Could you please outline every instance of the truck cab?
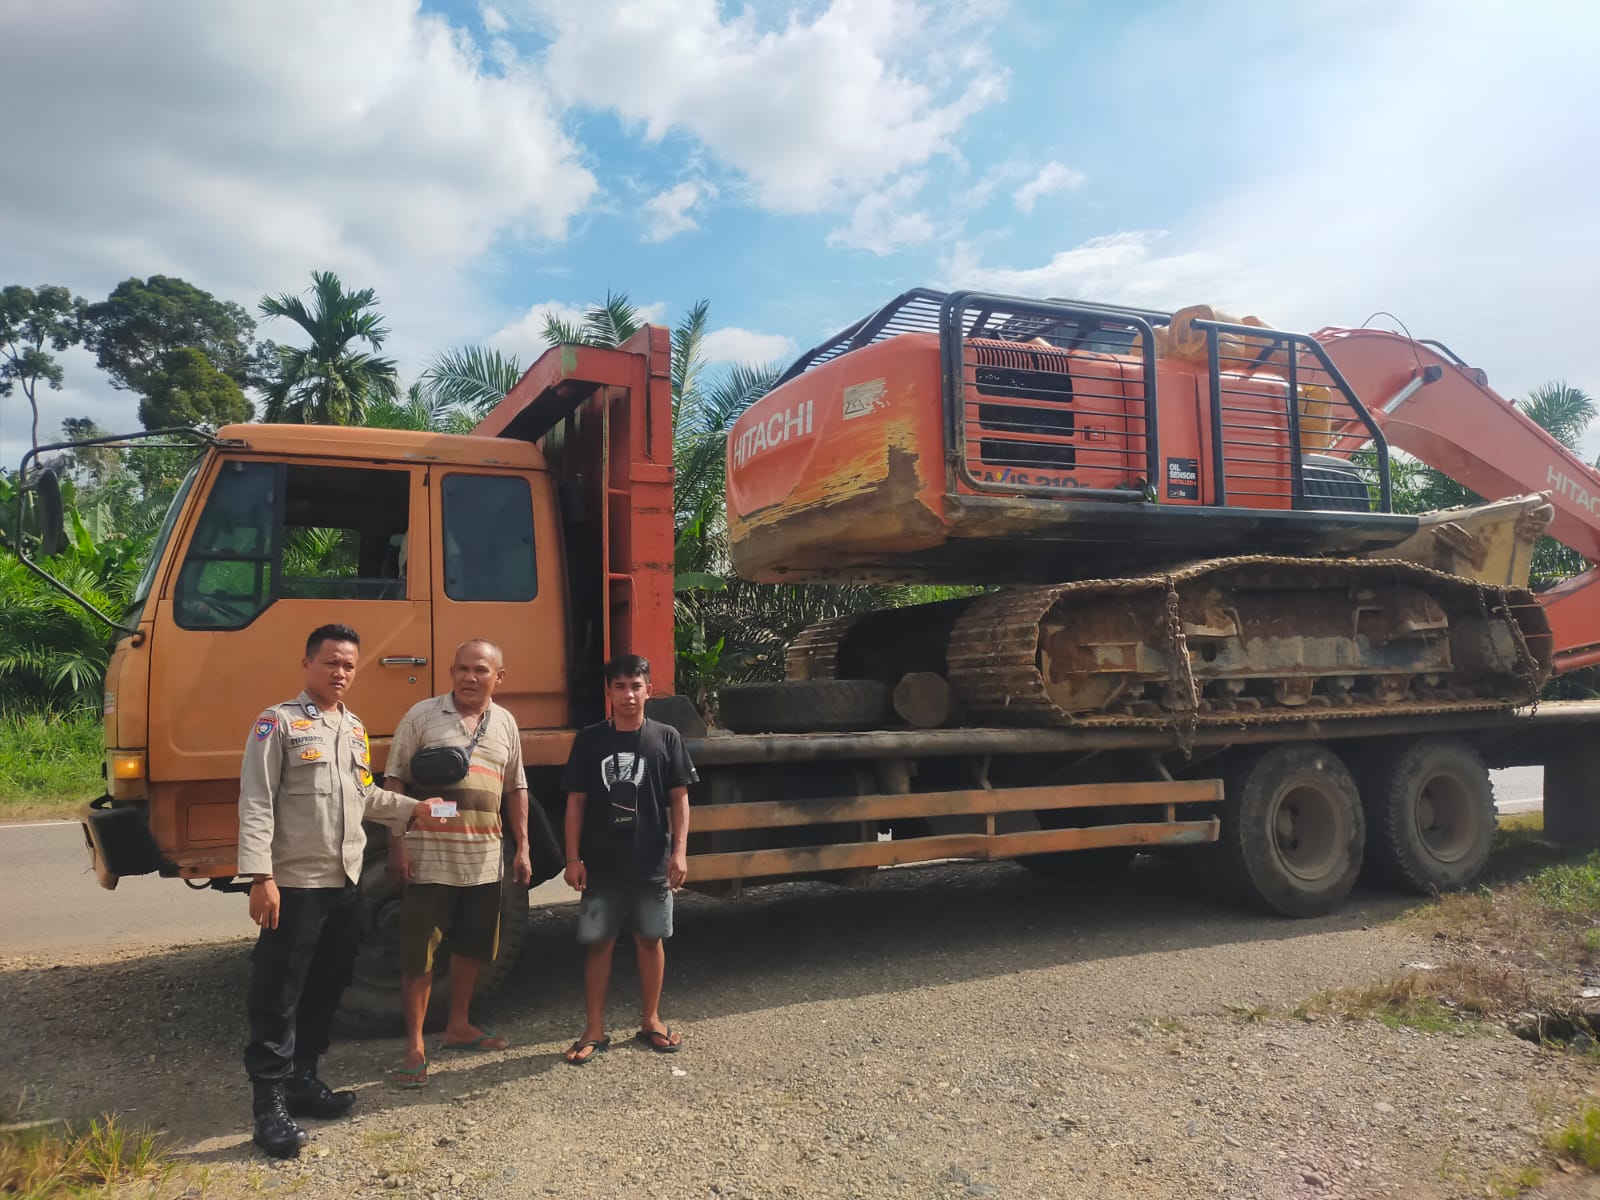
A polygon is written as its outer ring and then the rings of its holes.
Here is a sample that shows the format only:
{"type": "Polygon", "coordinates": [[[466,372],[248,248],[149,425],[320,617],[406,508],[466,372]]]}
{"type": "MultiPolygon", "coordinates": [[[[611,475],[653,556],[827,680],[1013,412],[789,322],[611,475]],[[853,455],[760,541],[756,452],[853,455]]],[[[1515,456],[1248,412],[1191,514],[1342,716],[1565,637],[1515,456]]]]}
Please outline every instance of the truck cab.
{"type": "MultiPolygon", "coordinates": [[[[490,637],[503,648],[508,672],[495,700],[517,718],[530,781],[551,781],[566,759],[575,728],[602,716],[598,666],[611,653],[633,649],[657,658],[658,690],[671,691],[671,554],[670,363],[666,330],[648,327],[621,349],[560,346],[540,359],[482,426],[471,435],[300,425],[239,424],[217,430],[175,494],[127,613],[107,671],[104,704],[107,794],[90,804],[84,824],[98,878],[108,888],[122,875],[155,872],[225,886],[235,875],[239,763],[260,709],[300,691],[299,651],[309,630],[331,621],[350,625],[361,635],[361,668],[347,701],[370,733],[375,772],[381,775],[391,737],[403,713],[420,700],[448,691],[455,647],[473,637],[490,637]]],[[[535,869],[547,877],[560,869],[559,847],[535,836],[535,869]]],[[[552,788],[538,788],[535,798],[555,802],[552,788]]]]}

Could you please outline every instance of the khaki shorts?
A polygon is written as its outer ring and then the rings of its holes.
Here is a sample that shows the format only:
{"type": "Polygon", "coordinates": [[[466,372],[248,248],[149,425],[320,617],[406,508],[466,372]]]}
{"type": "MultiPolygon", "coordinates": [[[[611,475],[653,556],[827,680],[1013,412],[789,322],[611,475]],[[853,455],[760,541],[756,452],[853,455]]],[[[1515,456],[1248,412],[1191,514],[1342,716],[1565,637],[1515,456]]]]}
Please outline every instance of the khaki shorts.
{"type": "Polygon", "coordinates": [[[400,913],[399,962],[401,974],[415,976],[432,972],[436,952],[446,935],[450,939],[450,953],[486,963],[493,961],[498,951],[501,887],[499,881],[471,886],[419,883],[407,884],[403,894],[400,913]]]}

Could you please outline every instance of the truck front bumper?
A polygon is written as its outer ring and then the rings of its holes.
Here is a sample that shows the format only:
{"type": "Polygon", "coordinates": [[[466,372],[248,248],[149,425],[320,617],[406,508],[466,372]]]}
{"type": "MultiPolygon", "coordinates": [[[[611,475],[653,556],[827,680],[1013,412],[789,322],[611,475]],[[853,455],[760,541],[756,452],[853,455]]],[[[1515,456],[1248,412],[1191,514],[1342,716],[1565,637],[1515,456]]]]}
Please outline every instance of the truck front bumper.
{"type": "Polygon", "coordinates": [[[147,804],[115,804],[108,795],[84,805],[81,815],[81,823],[97,880],[104,889],[114,890],[121,876],[154,873],[162,868],[164,860],[149,828],[147,804]]]}

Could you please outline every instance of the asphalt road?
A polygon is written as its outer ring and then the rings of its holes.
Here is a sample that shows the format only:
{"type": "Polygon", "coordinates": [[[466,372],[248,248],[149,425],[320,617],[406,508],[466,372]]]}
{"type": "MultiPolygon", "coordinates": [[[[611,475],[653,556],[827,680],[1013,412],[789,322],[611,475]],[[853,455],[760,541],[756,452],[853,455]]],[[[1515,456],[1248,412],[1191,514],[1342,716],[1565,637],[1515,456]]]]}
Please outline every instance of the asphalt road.
{"type": "MultiPolygon", "coordinates": [[[[82,950],[94,947],[158,946],[235,938],[247,941],[255,936],[242,894],[189,889],[178,881],[149,876],[124,878],[113,893],[101,889],[95,881],[79,827],[74,821],[0,827],[0,955],[37,954],[53,950],[82,950]]],[[[1497,802],[1502,812],[1538,810],[1541,804],[1542,768],[1526,767],[1493,772],[1497,802]]],[[[571,902],[576,896],[557,878],[536,889],[531,899],[540,904],[571,902]]]]}

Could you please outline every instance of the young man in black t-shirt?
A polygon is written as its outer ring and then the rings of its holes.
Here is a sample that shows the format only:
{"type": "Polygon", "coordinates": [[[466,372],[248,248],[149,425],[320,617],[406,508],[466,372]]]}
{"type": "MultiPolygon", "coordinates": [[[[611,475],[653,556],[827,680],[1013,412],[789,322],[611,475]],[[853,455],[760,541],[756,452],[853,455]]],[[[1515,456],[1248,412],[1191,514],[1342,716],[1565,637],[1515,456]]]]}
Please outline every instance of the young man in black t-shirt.
{"type": "Polygon", "coordinates": [[[642,1020],[636,1040],[662,1053],[679,1050],[683,1037],[663,1024],[658,1011],[664,976],[664,939],[672,935],[673,891],[682,886],[687,875],[686,846],[689,818],[688,786],[698,778],[675,728],[644,718],[644,703],[650,694],[649,661],[637,655],[622,655],[605,665],[606,690],[613,718],[577,733],[561,785],[569,795],[565,820],[566,882],[581,894],[577,935],[586,948],[585,977],[586,1030],[563,1055],[568,1063],[581,1066],[611,1044],[604,1027],[604,1008],[615,944],[625,918],[631,916],[641,988],[642,1020]]]}

